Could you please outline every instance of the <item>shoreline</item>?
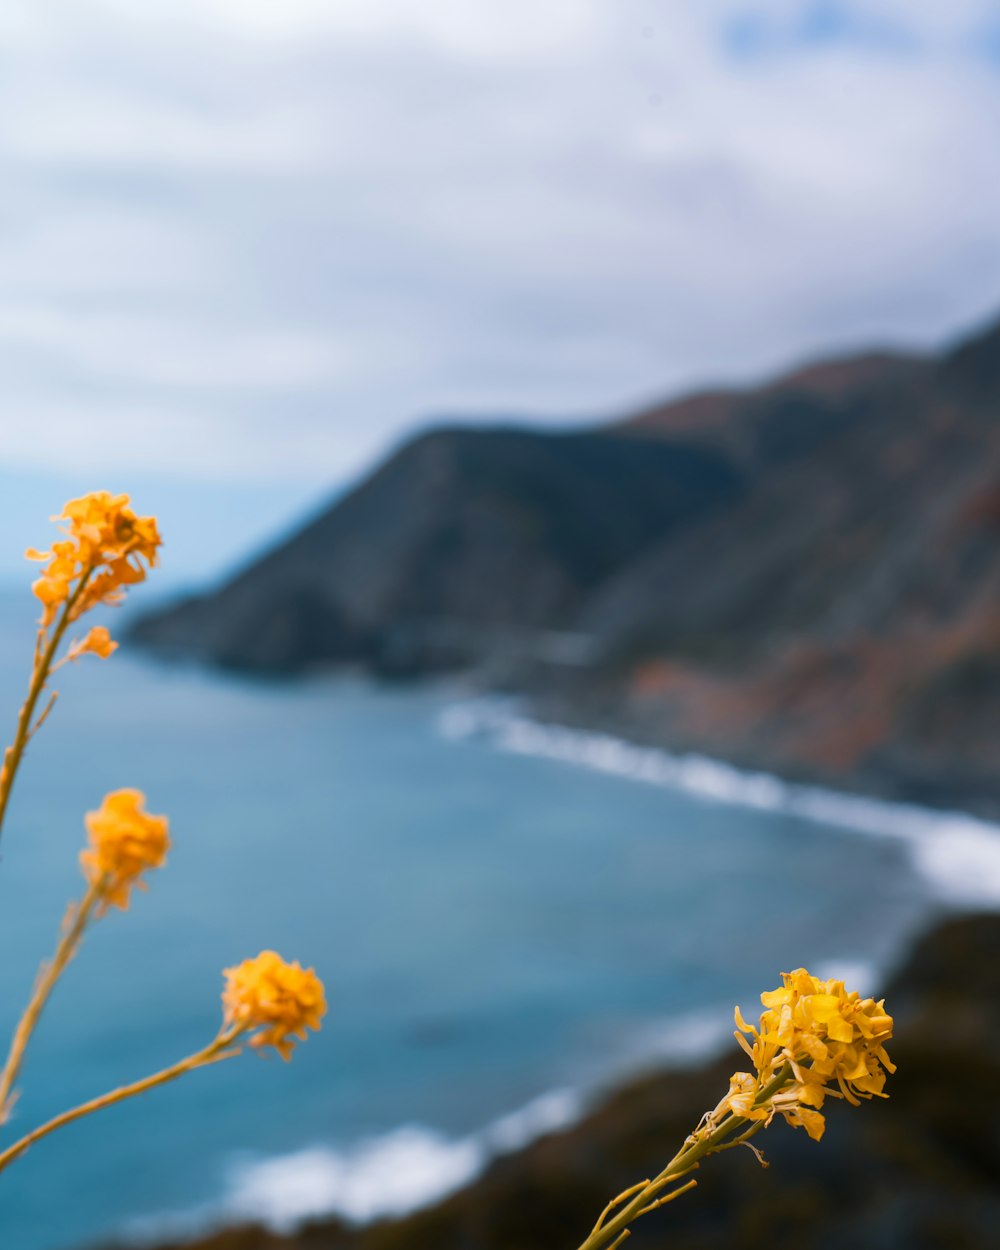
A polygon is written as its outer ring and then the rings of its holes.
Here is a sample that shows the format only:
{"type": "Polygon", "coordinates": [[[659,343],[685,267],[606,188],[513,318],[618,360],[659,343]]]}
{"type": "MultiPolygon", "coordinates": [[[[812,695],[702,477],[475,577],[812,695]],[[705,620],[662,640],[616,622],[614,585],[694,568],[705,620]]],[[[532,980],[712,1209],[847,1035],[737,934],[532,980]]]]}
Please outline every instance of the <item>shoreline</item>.
{"type": "Polygon", "coordinates": [[[788,786],[815,788],[835,794],[945,812],[957,811],[1000,826],[1000,786],[991,785],[987,793],[960,778],[921,777],[917,785],[912,767],[902,768],[883,759],[836,771],[811,766],[781,750],[752,748],[742,739],[725,740],[717,735],[690,738],[679,731],[671,732],[663,722],[630,713],[617,702],[608,702],[565,688],[558,692],[543,688],[537,695],[528,688],[497,696],[488,688],[480,689],[478,697],[516,703],[528,719],[545,726],[581,733],[610,737],[636,747],[659,751],[669,756],[706,758],[745,774],[772,776],[788,786]]]}
{"type": "MultiPolygon", "coordinates": [[[[161,1246],[166,1237],[214,1247],[214,1239],[249,1222],[291,1241],[314,1221],[342,1225],[357,1236],[388,1221],[412,1220],[476,1186],[509,1156],[523,1154],[554,1133],[571,1133],[641,1083],[671,1074],[692,1077],[715,1063],[730,1035],[729,1005],[675,1019],[656,1040],[639,1043],[628,1061],[606,1071],[591,1087],[551,1090],[464,1137],[450,1137],[421,1124],[406,1124],[343,1148],[311,1142],[288,1154],[238,1161],[222,1198],[193,1210],[148,1217],[121,1230],[131,1246],[161,1246]]],[[[769,774],[745,772],[709,757],[680,755],[620,740],[609,734],[534,721],[511,699],[470,698],[452,701],[438,711],[437,729],[444,737],[595,770],[627,780],[677,790],[699,800],[792,814],[849,832],[908,841],[942,907],[1000,906],[1000,827],[964,812],[947,812],[787,782],[769,774]],[[955,857],[956,838],[963,838],[972,858],[955,857]]],[[[893,967],[853,969],[848,979],[866,994],[892,974],[893,967]]],[[[907,937],[894,958],[905,962],[914,942],[907,937]]],[[[846,977],[845,968],[816,969],[821,975],[846,977]]],[[[735,1052],[724,1062],[739,1063],[735,1052]]]]}
{"type": "Polygon", "coordinates": [[[808,782],[786,779],[773,772],[749,769],[697,752],[684,753],[634,741],[603,730],[558,723],[533,717],[530,702],[486,695],[453,700],[438,716],[440,734],[455,741],[480,740],[498,750],[544,759],[679,792],[697,800],[790,815],[856,833],[907,841],[917,868],[946,905],[964,907],[1000,907],[1000,822],[974,811],[931,806],[808,782]]]}
{"type": "MultiPolygon", "coordinates": [[[[992,1248],[1000,1205],[1000,1145],[990,1127],[1000,1104],[1000,914],[948,918],[920,937],[905,962],[887,977],[884,989],[898,1026],[890,1051],[898,1066],[887,1101],[829,1107],[828,1133],[818,1145],[779,1122],[759,1140],[771,1165],[764,1173],[749,1152],[735,1151],[712,1161],[699,1176],[699,1189],[667,1213],[635,1224],[632,1244],[653,1250],[667,1239],[676,1250],[730,1250],[735,1243],[748,1250],[848,1243],[855,1250],[897,1250],[898,1246],[992,1248]],[[966,1098],[967,1081],[976,1081],[976,1100],[966,1098]]],[[[226,1227],[187,1245],[198,1250],[538,1250],[572,1250],[607,1197],[653,1171],[719,1095],[738,1056],[727,1054],[691,1068],[638,1076],[597,1103],[574,1125],[552,1127],[530,1145],[496,1156],[479,1177],[428,1207],[360,1226],[334,1218],[318,1219],[282,1234],[257,1223],[226,1227]]],[[[178,1241],[160,1241],[155,1250],[181,1250],[178,1241]]]]}

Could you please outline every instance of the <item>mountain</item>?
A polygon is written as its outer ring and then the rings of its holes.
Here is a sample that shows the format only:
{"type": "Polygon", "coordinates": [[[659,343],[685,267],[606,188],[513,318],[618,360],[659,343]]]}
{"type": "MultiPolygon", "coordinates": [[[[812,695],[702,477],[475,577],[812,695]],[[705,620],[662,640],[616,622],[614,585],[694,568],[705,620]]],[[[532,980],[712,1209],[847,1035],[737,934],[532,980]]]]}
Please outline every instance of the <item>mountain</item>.
{"type": "Polygon", "coordinates": [[[744,400],[727,435],[737,437],[754,486],[739,499],[669,542],[660,543],[609,579],[589,600],[576,628],[601,639],[601,658],[580,694],[552,702],[558,713],[614,722],[629,735],[720,753],[739,762],[835,783],[840,780],[932,802],[961,800],[996,808],[1000,792],[1000,329],[994,329],[938,359],[832,397],[771,388],[744,400]]]}
{"type": "Polygon", "coordinates": [[[724,455],[695,443],[640,440],[600,431],[558,435],[513,428],[433,430],[409,442],[341,501],[214,593],[140,620],[134,638],[242,669],[288,674],[319,664],[359,661],[383,671],[405,672],[455,667],[494,653],[532,653],[553,644],[547,633],[570,628],[595,590],[640,552],[736,497],[745,489],[744,477],[724,455]]]}
{"type": "Polygon", "coordinates": [[[397,675],[473,667],[486,684],[527,691],[541,717],[612,728],[636,739],[725,756],[747,766],[924,800],[1000,808],[1000,324],[932,357],[878,353],[820,363],[756,389],[693,395],[609,426],[563,434],[511,428],[432,430],[407,443],[348,496],[216,591],[140,620],[133,637],[150,646],[262,673],[292,673],[318,665],[350,663],[397,675]]]}
{"type": "Polygon", "coordinates": [[[779,406],[785,401],[842,402],[861,392],[894,385],[916,378],[928,368],[930,362],[919,356],[890,352],[873,352],[819,361],[795,370],[753,390],[725,389],[702,391],[642,411],[624,421],[622,426],[637,433],[666,436],[696,433],[720,439],[737,457],[745,446],[745,427],[755,425],[754,413],[771,406],[779,406]]]}

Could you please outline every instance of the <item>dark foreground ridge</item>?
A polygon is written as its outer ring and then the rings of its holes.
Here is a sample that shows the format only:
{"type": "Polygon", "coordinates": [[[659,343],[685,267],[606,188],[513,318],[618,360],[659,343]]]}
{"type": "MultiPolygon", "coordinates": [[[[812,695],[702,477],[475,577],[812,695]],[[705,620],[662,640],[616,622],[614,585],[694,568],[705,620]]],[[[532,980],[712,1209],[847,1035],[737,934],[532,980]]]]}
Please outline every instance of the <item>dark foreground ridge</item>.
{"type": "MultiPolygon", "coordinates": [[[[733,1150],[705,1163],[696,1191],[635,1224],[628,1246],[693,1250],[997,1250],[1000,1213],[1000,916],[982,916],[947,921],[918,943],[906,966],[886,989],[887,1005],[897,1019],[897,1037],[889,1051],[898,1065],[889,1100],[829,1107],[827,1134],[819,1145],[779,1122],[757,1138],[771,1165],[763,1172],[748,1150],[733,1150]]],[[[258,1228],[231,1229],[197,1243],[197,1250],[574,1250],[607,1199],[637,1180],[655,1174],[706,1110],[720,1098],[733,1068],[744,1066],[735,1045],[726,1061],[697,1071],[649,1077],[622,1091],[574,1129],[556,1134],[494,1164],[482,1179],[438,1205],[409,1217],[354,1231],[334,1221],[313,1224],[287,1239],[258,1228]]]]}
{"type": "Polygon", "coordinates": [[[707,752],[750,767],[927,802],[1000,809],[1000,325],[936,357],[871,355],[814,366],[754,391],[704,393],[606,427],[565,434],[510,428],[440,428],[411,440],[343,499],[216,591],[140,619],[132,638],[148,647],[252,672],[281,675],[346,664],[396,678],[471,669],[485,686],[528,692],[543,717],[612,729],[634,739],[707,752]]]}

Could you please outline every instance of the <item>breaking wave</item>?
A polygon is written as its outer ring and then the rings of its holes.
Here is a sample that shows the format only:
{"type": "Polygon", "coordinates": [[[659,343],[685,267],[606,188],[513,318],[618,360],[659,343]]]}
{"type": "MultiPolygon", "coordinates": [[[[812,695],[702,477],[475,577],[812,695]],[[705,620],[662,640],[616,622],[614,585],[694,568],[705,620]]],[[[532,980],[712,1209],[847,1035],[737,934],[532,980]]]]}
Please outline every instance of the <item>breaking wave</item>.
{"type": "Polygon", "coordinates": [[[480,738],[502,751],[552,760],[677,791],[705,800],[796,816],[821,824],[908,842],[914,865],[942,901],[963,906],[1000,904],[1000,825],[963,812],[935,810],[921,806],[843,793],[817,786],[788,783],[769,773],[744,771],[716,759],[696,754],[675,754],[659,748],[643,747],[604,733],[538,723],[519,713],[509,700],[481,699],[452,704],[440,713],[438,727],[443,736],[456,740],[480,738]]]}
{"type": "Polygon", "coordinates": [[[242,1155],[231,1159],[220,1199],[185,1210],[158,1214],[131,1221],[121,1232],[132,1245],[159,1244],[166,1238],[192,1238],[223,1226],[251,1222],[260,1223],[280,1233],[289,1233],[310,1219],[333,1216],[358,1226],[383,1218],[402,1216],[441,1200],[472,1182],[498,1157],[518,1151],[547,1134],[567,1129],[578,1121],[601,1089],[614,1086],[621,1075],[666,1062],[682,1065],[706,1059],[721,1051],[732,1035],[731,1003],[663,1019],[634,1036],[590,1090],[562,1087],[543,1094],[516,1111],[497,1118],[480,1131],[455,1138],[421,1124],[407,1124],[343,1148],[317,1143],[277,1156],[242,1155]]]}
{"type": "Polygon", "coordinates": [[[123,1232],[133,1243],[158,1242],[165,1236],[189,1237],[219,1226],[243,1222],[259,1222],[279,1232],[289,1232],[310,1218],[337,1216],[351,1224],[364,1224],[383,1217],[401,1216],[446,1197],[475,1179],[494,1158],[520,1149],[541,1136],[569,1127],[579,1119],[585,1106],[583,1095],[571,1089],[557,1089],[538,1097],[519,1110],[499,1118],[479,1132],[455,1139],[421,1125],[405,1125],[342,1150],[318,1143],[283,1155],[264,1157],[243,1156],[232,1161],[221,1200],[185,1211],[134,1220],[123,1232]]]}

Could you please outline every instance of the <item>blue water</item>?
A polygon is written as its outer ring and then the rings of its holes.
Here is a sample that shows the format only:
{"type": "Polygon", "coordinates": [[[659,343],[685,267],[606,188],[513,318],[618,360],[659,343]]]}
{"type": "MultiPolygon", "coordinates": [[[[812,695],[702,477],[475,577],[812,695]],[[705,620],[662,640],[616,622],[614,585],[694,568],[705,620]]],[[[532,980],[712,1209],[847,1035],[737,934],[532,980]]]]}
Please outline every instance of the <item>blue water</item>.
{"type": "MultiPolygon", "coordinates": [[[[687,1021],[717,1015],[724,1034],[734,1001],[748,1008],[784,967],[835,961],[883,964],[935,904],[902,843],[825,827],[816,821],[726,806],[545,760],[500,752],[483,740],[447,740],[437,729],[448,692],[387,690],[345,680],[283,687],[151,664],[120,653],[104,664],[91,657],[60,676],[61,702],[32,748],[15,790],[0,862],[0,1035],[10,1034],[40,961],[51,951],[66,901],[81,891],[76,859],[84,838],[82,816],[108,789],[136,785],[171,819],[175,850],[127,915],[112,913],[96,927],[64,977],[34,1039],[8,1139],[78,1101],[162,1066],[206,1043],[218,1028],[220,969],[268,946],[315,966],[328,986],[331,1009],[324,1028],[286,1064],[246,1055],[83,1121],[44,1141],[0,1177],[0,1242],[18,1250],[69,1250],[175,1212],[220,1212],[240,1167],[312,1147],[342,1161],[406,1124],[456,1142],[555,1088],[584,1088],[641,1060],[687,1021]]],[[[21,693],[30,644],[30,609],[0,604],[0,734],[7,736],[21,693]]]]}

